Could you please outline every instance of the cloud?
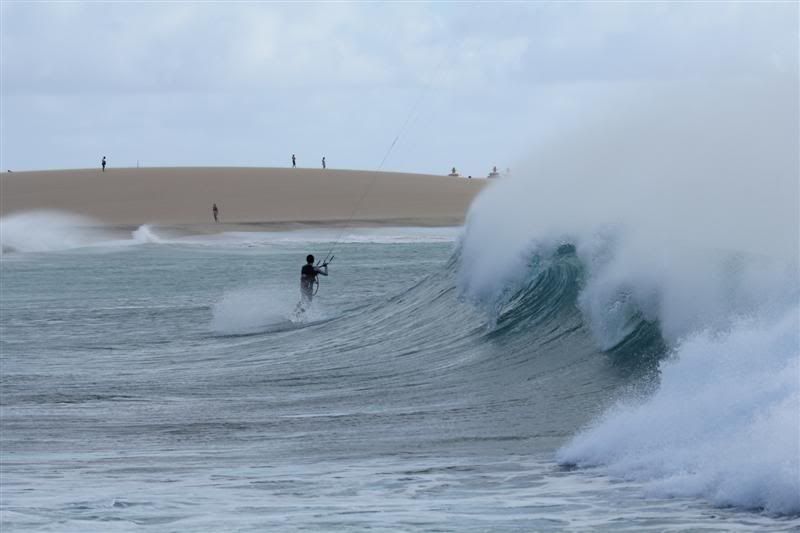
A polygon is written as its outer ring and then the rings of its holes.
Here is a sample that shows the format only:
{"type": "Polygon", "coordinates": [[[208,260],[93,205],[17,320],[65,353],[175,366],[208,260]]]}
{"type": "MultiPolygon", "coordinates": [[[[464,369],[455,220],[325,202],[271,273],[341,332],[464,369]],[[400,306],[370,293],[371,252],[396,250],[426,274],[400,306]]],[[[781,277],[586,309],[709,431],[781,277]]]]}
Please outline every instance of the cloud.
{"type": "MultiPolygon", "coordinates": [[[[343,85],[375,85],[415,83],[423,82],[458,37],[442,15],[429,12],[424,6],[380,6],[340,4],[297,5],[277,4],[69,4],[65,6],[49,4],[13,4],[3,9],[5,90],[34,92],[83,91],[157,91],[224,90],[343,85]]],[[[463,58],[455,60],[449,68],[469,74],[454,79],[480,79],[480,74],[489,71],[496,75],[499,67],[517,64],[523,49],[520,36],[465,46],[463,58]]]]}
{"type": "Polygon", "coordinates": [[[455,165],[466,174],[483,175],[493,165],[513,167],[540,138],[564,133],[564,123],[579,123],[588,98],[646,84],[768,78],[774,72],[797,78],[798,4],[700,3],[537,3],[515,4],[429,3],[2,3],[2,165],[9,169],[94,165],[98,150],[132,165],[138,158],[169,164],[269,164],[284,160],[286,152],[328,153],[330,161],[358,168],[373,168],[413,108],[411,119],[387,166],[393,169],[438,172],[455,165]]]}

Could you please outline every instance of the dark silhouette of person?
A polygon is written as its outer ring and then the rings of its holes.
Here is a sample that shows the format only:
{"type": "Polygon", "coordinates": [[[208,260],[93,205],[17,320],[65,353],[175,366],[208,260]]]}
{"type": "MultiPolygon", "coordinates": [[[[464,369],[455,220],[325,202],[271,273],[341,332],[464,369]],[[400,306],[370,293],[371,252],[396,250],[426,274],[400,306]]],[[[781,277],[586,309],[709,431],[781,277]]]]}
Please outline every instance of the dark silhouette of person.
{"type": "Polygon", "coordinates": [[[322,160],[322,168],[325,169],[326,169],[326,159],[323,155],[322,160]]]}
{"type": "Polygon", "coordinates": [[[214,203],[212,209],[213,217],[215,222],[218,222],[218,214],[219,212],[218,207],[216,203],[214,203]]]}
{"type": "Polygon", "coordinates": [[[106,158],[104,155],[101,162],[102,167],[102,171],[104,172],[107,164],[106,158]]]}
{"type": "Polygon", "coordinates": [[[317,275],[328,276],[328,268],[327,263],[319,267],[314,266],[314,255],[308,255],[306,259],[306,263],[301,270],[301,300],[300,307],[304,308],[311,304],[314,294],[314,286],[317,281],[317,275]]]}
{"type": "Polygon", "coordinates": [[[295,154],[292,154],[292,168],[296,168],[296,158],[295,154]]]}

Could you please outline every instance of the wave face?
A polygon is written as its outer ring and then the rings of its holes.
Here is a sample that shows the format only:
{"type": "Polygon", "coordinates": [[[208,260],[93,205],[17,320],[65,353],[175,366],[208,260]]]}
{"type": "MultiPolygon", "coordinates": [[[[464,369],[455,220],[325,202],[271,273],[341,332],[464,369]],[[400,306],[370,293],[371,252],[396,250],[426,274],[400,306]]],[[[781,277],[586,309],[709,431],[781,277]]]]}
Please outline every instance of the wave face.
{"type": "Polygon", "coordinates": [[[800,513],[800,401],[798,317],[800,290],[798,259],[798,140],[796,80],[735,87],[717,100],[707,90],[669,90],[631,102],[627,113],[614,115],[614,127],[590,127],[569,136],[569,144],[542,145],[527,168],[495,184],[477,199],[470,213],[463,238],[459,286],[465,295],[493,313],[517,298],[514,292],[530,283],[526,276],[567,245],[584,271],[575,280],[576,304],[598,349],[657,364],[658,374],[646,387],[639,387],[573,437],[556,455],[563,464],[601,467],[614,476],[646,483],[652,495],[701,497],[715,503],[789,514],[800,513]]]}
{"type": "MultiPolygon", "coordinates": [[[[521,336],[536,349],[554,337],[585,322],[596,344],[617,365],[637,372],[624,398],[556,453],[559,461],[566,465],[603,466],[614,476],[645,482],[650,493],[664,497],[700,497],[722,506],[733,506],[791,515],[800,512],[800,343],[797,271],[788,264],[735,254],[711,263],[719,287],[706,292],[720,297],[718,301],[696,303],[701,308],[718,310],[718,314],[698,321],[695,331],[684,321],[684,337],[664,335],[660,325],[664,299],[651,279],[643,286],[636,286],[637,278],[611,275],[598,265],[616,262],[614,251],[605,246],[582,253],[569,243],[555,249],[538,247],[519,277],[488,300],[479,300],[493,318],[491,337],[521,336]]],[[[587,350],[586,357],[599,357],[587,350]]]]}

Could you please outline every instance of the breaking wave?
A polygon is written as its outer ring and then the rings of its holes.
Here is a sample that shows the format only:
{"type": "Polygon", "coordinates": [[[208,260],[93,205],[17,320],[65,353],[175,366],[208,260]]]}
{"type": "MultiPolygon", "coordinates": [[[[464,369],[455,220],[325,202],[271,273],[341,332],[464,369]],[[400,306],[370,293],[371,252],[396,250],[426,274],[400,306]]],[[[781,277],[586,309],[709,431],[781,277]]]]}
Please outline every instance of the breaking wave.
{"type": "Polygon", "coordinates": [[[563,464],[598,467],[613,476],[645,482],[655,496],[698,496],[715,503],[784,514],[800,514],[800,338],[797,325],[800,290],[798,259],[798,141],[796,80],[771,84],[734,86],[724,96],[710,89],[685,91],[670,89],[606,109],[629,111],[615,115],[612,128],[606,122],[573,133],[566,142],[539,147],[527,168],[493,184],[472,205],[461,241],[458,285],[462,295],[489,315],[496,332],[537,330],[541,321],[569,321],[586,328],[597,348],[618,362],[641,364],[655,370],[635,378],[648,386],[636,387],[562,447],[556,456],[563,464]],[[536,295],[571,295],[543,305],[536,295]]]}
{"type": "Polygon", "coordinates": [[[0,243],[3,253],[20,252],[45,252],[58,251],[87,246],[99,241],[110,237],[97,228],[97,222],[89,218],[67,213],[52,211],[34,211],[8,215],[0,219],[0,243]]]}

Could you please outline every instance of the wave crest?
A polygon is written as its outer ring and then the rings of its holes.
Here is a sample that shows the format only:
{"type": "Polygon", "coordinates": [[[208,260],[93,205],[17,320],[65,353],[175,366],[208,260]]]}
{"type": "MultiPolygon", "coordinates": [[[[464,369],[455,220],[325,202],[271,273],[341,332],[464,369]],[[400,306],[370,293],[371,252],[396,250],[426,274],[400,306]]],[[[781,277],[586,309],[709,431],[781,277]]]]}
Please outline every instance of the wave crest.
{"type": "MultiPolygon", "coordinates": [[[[780,513],[800,513],[800,421],[797,416],[800,406],[800,341],[797,331],[800,284],[798,262],[798,172],[797,79],[731,85],[726,89],[689,87],[658,90],[620,102],[591,102],[593,115],[608,118],[584,125],[562,141],[539,147],[528,168],[492,184],[473,202],[462,239],[459,284],[463,293],[489,311],[501,310],[497,324],[502,324],[509,302],[521,301],[519,290],[535,290],[531,284],[556,262],[554,252],[564,242],[573,244],[581,275],[574,275],[574,308],[591,331],[598,347],[612,353],[625,352],[639,361],[657,351],[672,355],[660,364],[660,384],[614,408],[559,452],[562,462],[606,466],[611,474],[652,482],[659,493],[703,496],[719,504],[761,508],[780,513]]],[[[532,305],[514,319],[525,328],[549,311],[532,305]]]]}
{"type": "Polygon", "coordinates": [[[584,466],[605,465],[612,475],[645,482],[657,494],[663,496],[702,496],[717,504],[760,509],[775,513],[795,514],[800,512],[800,425],[797,414],[800,410],[800,392],[797,381],[800,370],[800,338],[797,327],[800,315],[795,307],[776,323],[740,322],[727,334],[701,332],[683,342],[668,362],[662,365],[659,389],[649,399],[631,398],[615,406],[590,428],[576,437],[557,454],[560,462],[584,466]]]}

